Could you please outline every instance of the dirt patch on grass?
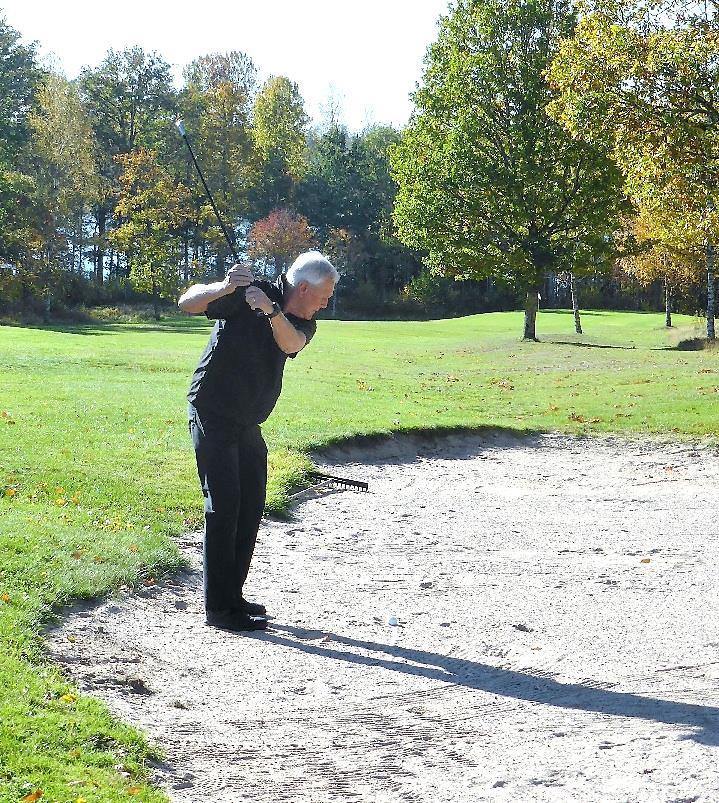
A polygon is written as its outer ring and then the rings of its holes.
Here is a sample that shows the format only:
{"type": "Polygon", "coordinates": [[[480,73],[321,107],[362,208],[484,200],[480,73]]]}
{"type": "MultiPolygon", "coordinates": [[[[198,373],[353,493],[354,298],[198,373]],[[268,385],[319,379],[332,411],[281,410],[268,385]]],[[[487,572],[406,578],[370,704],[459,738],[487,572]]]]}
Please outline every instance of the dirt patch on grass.
{"type": "Polygon", "coordinates": [[[329,471],[370,482],[370,493],[344,491],[300,497],[290,522],[267,521],[263,526],[247,592],[265,603],[275,618],[266,634],[235,635],[205,627],[201,603],[201,537],[191,534],[181,544],[194,569],[163,584],[137,592],[124,591],[94,607],[78,607],[48,637],[48,649],[85,692],[103,699],[119,717],[142,728],[166,753],[166,763],[157,768],[157,778],[175,801],[325,802],[614,801],[714,800],[719,786],[719,537],[713,524],[719,468],[715,449],[557,436],[514,437],[499,433],[404,440],[329,450],[322,456],[329,471]]]}

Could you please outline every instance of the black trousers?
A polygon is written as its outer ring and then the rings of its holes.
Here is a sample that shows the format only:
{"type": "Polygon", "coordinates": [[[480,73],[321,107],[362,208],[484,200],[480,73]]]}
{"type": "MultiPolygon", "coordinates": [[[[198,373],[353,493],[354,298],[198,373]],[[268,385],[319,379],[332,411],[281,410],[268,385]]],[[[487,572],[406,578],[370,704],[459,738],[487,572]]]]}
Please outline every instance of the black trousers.
{"type": "Polygon", "coordinates": [[[205,529],[203,552],[203,586],[206,611],[220,611],[238,608],[242,597],[242,591],[250,566],[265,502],[267,475],[267,449],[258,424],[239,428],[203,415],[190,404],[189,411],[189,426],[195,452],[198,472],[204,497],[205,529]]]}

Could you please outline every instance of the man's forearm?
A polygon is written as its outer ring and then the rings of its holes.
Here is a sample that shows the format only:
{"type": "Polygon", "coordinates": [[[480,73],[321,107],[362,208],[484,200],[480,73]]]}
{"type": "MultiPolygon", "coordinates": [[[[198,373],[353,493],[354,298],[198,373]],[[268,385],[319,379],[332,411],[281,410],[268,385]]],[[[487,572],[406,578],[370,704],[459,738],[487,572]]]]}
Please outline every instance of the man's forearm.
{"type": "Polygon", "coordinates": [[[192,286],[185,291],[178,301],[179,308],[183,311],[192,314],[199,314],[205,312],[209,303],[217,299],[234,291],[234,287],[227,287],[225,280],[209,284],[197,284],[192,286]]]}
{"type": "Polygon", "coordinates": [[[306,343],[306,337],[303,333],[298,331],[289,320],[285,317],[282,312],[270,319],[270,323],[275,341],[281,350],[287,354],[294,354],[300,351],[306,343]]]}

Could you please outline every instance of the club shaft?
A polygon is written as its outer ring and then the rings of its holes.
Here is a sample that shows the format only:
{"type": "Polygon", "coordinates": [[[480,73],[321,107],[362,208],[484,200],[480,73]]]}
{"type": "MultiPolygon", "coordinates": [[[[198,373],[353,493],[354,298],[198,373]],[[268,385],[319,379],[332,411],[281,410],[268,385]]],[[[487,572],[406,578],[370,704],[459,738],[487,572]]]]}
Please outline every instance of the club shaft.
{"type": "Polygon", "coordinates": [[[181,135],[186,144],[191,157],[202,183],[205,191],[233,256],[236,262],[240,261],[235,245],[221,217],[211,193],[198,163],[186,134],[182,133],[181,135]]]}

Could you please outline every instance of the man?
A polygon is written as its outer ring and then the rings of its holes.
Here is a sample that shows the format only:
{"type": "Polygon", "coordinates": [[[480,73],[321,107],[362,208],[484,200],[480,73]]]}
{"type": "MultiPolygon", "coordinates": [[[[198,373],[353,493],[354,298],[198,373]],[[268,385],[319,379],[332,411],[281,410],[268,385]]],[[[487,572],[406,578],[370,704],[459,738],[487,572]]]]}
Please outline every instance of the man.
{"type": "Polygon", "coordinates": [[[205,531],[203,554],[206,619],[209,625],[232,630],[263,630],[267,624],[265,605],[246,601],[242,592],[249,569],[265,501],[267,470],[267,451],[260,428],[273,409],[280,394],[285,358],[296,356],[312,338],[317,328],[313,316],[328,305],[338,278],[337,270],[317,251],[303,253],[276,282],[255,281],[248,267],[233,265],[222,282],[192,285],[180,298],[177,305],[185,312],[217,319],[208,344],[193,375],[189,393],[189,422],[204,499],[205,531]]]}

